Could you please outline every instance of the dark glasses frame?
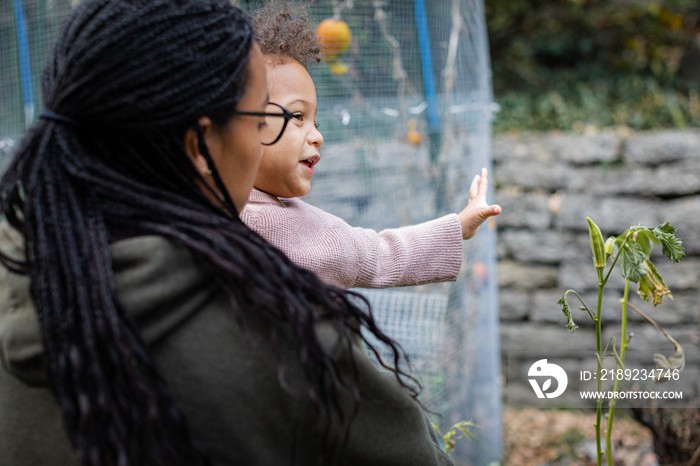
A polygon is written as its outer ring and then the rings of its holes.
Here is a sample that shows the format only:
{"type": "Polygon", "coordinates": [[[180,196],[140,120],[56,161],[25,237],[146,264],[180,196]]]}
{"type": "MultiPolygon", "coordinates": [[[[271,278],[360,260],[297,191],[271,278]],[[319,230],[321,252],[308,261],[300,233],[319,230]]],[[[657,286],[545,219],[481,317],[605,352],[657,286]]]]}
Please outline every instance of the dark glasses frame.
{"type": "Polygon", "coordinates": [[[284,122],[281,130],[277,137],[272,142],[268,143],[260,143],[263,145],[269,146],[274,144],[279,141],[283,134],[285,130],[288,123],[294,116],[291,112],[282,106],[278,104],[270,102],[269,105],[273,105],[278,107],[282,110],[281,114],[277,113],[259,112],[255,112],[235,111],[233,115],[257,116],[266,117],[279,117],[284,118],[284,122]]]}

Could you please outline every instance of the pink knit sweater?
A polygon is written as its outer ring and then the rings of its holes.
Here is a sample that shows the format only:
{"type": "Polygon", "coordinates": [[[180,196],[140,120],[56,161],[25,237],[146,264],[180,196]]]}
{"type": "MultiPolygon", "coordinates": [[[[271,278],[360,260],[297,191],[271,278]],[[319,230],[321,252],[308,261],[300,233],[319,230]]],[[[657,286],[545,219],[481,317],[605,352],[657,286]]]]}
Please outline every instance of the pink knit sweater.
{"type": "Polygon", "coordinates": [[[460,220],[455,213],[422,224],[377,232],[369,229],[354,227],[337,217],[298,199],[279,198],[254,189],[250,195],[248,204],[241,213],[242,220],[269,242],[279,248],[295,263],[313,271],[325,282],[344,288],[360,287],[369,288],[380,288],[421,284],[456,280],[462,261],[462,237],[460,220]]]}

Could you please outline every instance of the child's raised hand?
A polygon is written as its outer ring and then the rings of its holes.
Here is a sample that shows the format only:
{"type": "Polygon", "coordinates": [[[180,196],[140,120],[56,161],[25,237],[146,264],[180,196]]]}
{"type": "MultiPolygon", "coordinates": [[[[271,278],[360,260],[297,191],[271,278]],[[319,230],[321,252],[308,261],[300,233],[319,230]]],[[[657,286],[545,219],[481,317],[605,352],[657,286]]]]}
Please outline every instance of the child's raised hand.
{"type": "Polygon", "coordinates": [[[482,168],[482,174],[475,176],[469,189],[470,199],[466,207],[458,214],[462,227],[462,235],[465,240],[472,238],[475,235],[482,223],[490,217],[500,214],[503,209],[498,205],[488,205],[486,201],[486,197],[488,189],[488,172],[486,168],[482,168]]]}

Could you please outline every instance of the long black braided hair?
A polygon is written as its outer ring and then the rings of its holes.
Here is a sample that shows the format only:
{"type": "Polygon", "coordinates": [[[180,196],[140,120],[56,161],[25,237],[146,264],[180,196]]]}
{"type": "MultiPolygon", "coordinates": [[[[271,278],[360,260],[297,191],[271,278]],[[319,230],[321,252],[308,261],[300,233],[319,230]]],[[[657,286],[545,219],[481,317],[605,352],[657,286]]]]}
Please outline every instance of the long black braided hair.
{"type": "MultiPolygon", "coordinates": [[[[307,392],[328,432],[331,419],[339,420],[346,433],[354,413],[343,412],[337,401],[338,390],[351,390],[357,403],[356,381],[341,380],[331,357],[320,344],[313,328],[320,318],[331,320],[348,346],[363,328],[393,350],[394,358],[387,366],[415,399],[418,388],[399,367],[402,350],[377,328],[371,314],[356,305],[351,293],[321,283],[315,275],[296,266],[241,222],[231,204],[214,205],[196,182],[198,175],[183,147],[183,135],[202,116],[209,116],[215,124],[226,124],[246,86],[246,63],[254,39],[250,18],[225,0],[86,0],[75,11],[63,29],[42,75],[43,101],[50,112],[31,127],[0,181],[0,214],[25,237],[26,263],[0,254],[0,260],[7,268],[30,275],[32,296],[38,313],[49,384],[58,402],[66,430],[84,465],[132,465],[209,464],[206,453],[190,435],[187,425],[136,326],[116,295],[109,244],[115,240],[154,233],[184,243],[212,268],[230,296],[233,312],[242,313],[253,305],[256,315],[268,324],[272,343],[285,329],[298,336],[298,354],[308,385],[307,392]]],[[[342,440],[326,439],[325,448],[332,452],[342,440]]]]}

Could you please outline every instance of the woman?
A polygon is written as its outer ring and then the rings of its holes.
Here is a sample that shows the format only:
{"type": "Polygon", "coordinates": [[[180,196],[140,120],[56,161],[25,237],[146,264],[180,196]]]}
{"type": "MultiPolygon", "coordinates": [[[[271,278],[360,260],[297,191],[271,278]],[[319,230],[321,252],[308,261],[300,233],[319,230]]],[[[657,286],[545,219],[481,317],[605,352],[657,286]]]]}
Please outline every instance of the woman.
{"type": "Polygon", "coordinates": [[[169,465],[450,464],[424,420],[409,379],[397,369],[399,354],[396,345],[377,328],[372,318],[349,293],[321,283],[315,275],[296,266],[242,223],[236,214],[244,207],[259,163],[267,95],[264,63],[248,17],[225,0],[87,0],[77,8],[61,33],[42,78],[43,100],[47,109],[29,131],[0,182],[0,361],[0,460],[8,465],[169,465]],[[392,376],[375,371],[360,344],[362,328],[395,350],[392,376]]]}

